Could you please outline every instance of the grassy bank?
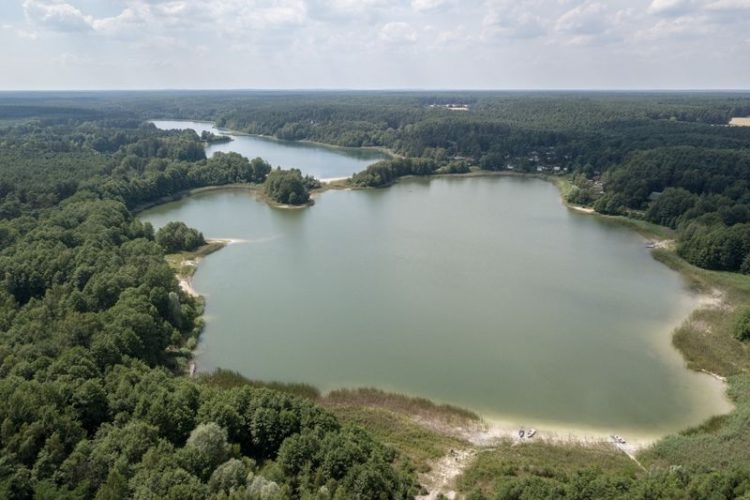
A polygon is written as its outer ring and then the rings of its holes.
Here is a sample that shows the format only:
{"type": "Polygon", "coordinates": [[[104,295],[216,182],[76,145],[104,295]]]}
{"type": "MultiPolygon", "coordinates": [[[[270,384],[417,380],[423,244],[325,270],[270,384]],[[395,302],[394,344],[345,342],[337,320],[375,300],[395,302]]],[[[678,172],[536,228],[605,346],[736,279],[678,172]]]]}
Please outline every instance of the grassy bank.
{"type": "Polygon", "coordinates": [[[654,251],[654,257],[661,262],[685,276],[692,288],[705,293],[717,293],[717,307],[706,307],[696,310],[691,316],[675,333],[673,340],[674,344],[683,354],[691,368],[699,371],[704,370],[726,377],[747,373],[750,368],[750,345],[735,338],[732,331],[738,315],[741,311],[750,306],[750,276],[734,273],[711,271],[692,266],[671,251],[659,249],[654,251]]]}
{"type": "Polygon", "coordinates": [[[619,452],[609,444],[589,445],[584,446],[575,444],[561,445],[552,445],[542,442],[530,442],[519,445],[507,440],[489,449],[479,451],[475,459],[457,481],[458,490],[475,497],[486,497],[490,498],[510,480],[529,479],[546,480],[555,479],[562,480],[573,474],[582,473],[582,471],[595,470],[599,473],[630,477],[636,477],[641,472],[638,466],[624,454],[619,452]]]}
{"type": "Polygon", "coordinates": [[[321,396],[320,391],[312,385],[301,383],[288,383],[251,380],[234,371],[219,368],[213,372],[199,374],[199,381],[207,385],[224,389],[246,385],[258,388],[266,388],[300,397],[314,401],[318,401],[321,396]]]}

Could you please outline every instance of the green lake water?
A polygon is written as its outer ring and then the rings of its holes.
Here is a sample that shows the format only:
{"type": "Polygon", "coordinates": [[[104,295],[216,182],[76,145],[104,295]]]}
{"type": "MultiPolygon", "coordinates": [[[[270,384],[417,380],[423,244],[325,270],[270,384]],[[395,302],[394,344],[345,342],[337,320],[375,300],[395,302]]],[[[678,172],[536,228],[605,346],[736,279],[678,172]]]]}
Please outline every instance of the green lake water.
{"type": "Polygon", "coordinates": [[[624,227],[565,209],[554,185],[537,179],[510,177],[407,180],[385,190],[325,192],[306,210],[273,209],[242,190],[204,192],[140,214],[157,227],[175,219],[202,230],[207,237],[242,239],[205,259],[194,278],[194,287],[207,298],[206,325],[197,353],[199,371],[221,367],[238,371],[250,378],[310,383],[324,390],[365,386],[417,395],[473,409],[487,418],[528,425],[584,429],[651,437],[690,426],[729,408],[720,384],[709,376],[688,371],[682,358],[671,346],[671,332],[698,303],[679,275],[653,260],[639,235],[624,227]]]}

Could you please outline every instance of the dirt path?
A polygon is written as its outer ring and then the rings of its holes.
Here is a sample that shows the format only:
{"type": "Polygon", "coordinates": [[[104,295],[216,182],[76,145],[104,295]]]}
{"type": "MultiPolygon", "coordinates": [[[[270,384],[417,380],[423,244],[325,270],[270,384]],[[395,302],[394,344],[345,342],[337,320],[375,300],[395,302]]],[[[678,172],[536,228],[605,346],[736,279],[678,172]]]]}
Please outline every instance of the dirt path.
{"type": "Polygon", "coordinates": [[[645,472],[649,471],[637,460],[636,455],[638,449],[630,444],[613,443],[614,446],[621,451],[633,461],[637,464],[639,468],[645,472]]]}
{"type": "Polygon", "coordinates": [[[442,495],[446,498],[451,499],[459,498],[455,488],[455,481],[469,465],[476,455],[477,449],[464,449],[462,450],[452,450],[445,456],[433,464],[432,469],[421,476],[421,483],[429,492],[425,495],[415,497],[420,500],[434,500],[438,498],[442,495]]]}
{"type": "Polygon", "coordinates": [[[192,283],[192,277],[179,277],[178,279],[180,288],[187,294],[193,297],[199,297],[198,292],[193,288],[192,283]]]}

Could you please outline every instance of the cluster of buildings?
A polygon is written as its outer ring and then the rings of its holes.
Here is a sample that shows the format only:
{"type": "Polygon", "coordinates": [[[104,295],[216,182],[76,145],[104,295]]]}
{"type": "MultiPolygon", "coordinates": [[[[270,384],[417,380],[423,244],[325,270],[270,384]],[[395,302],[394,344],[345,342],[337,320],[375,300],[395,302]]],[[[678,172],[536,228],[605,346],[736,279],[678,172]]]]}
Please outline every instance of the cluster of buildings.
{"type": "Polygon", "coordinates": [[[427,107],[432,108],[442,108],[447,109],[451,111],[469,111],[469,106],[466,104],[462,104],[452,103],[450,104],[431,104],[427,107]]]}

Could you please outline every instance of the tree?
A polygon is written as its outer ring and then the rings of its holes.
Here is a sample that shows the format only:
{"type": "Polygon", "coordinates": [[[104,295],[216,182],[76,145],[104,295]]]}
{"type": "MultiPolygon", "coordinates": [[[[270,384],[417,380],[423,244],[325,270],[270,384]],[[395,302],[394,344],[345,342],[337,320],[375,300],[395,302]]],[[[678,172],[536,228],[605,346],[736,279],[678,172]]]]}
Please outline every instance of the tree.
{"type": "Polygon", "coordinates": [[[206,243],[202,233],[188,226],[182,222],[170,222],[158,230],[155,237],[158,244],[162,246],[167,253],[173,253],[183,251],[192,251],[206,243]]]}
{"type": "Polygon", "coordinates": [[[677,227],[678,218],[695,206],[699,197],[682,188],[667,188],[651,205],[646,213],[646,219],[652,222],[673,228],[677,227]]]}
{"type": "Polygon", "coordinates": [[[216,423],[199,424],[191,433],[184,448],[180,452],[181,461],[185,467],[199,477],[208,480],[215,468],[229,459],[231,448],[227,441],[227,432],[216,423]]]}
{"type": "Polygon", "coordinates": [[[221,491],[228,492],[245,484],[245,480],[248,473],[247,469],[242,461],[235,459],[231,459],[216,468],[212,474],[208,482],[209,490],[213,493],[217,493],[221,491]]]}

